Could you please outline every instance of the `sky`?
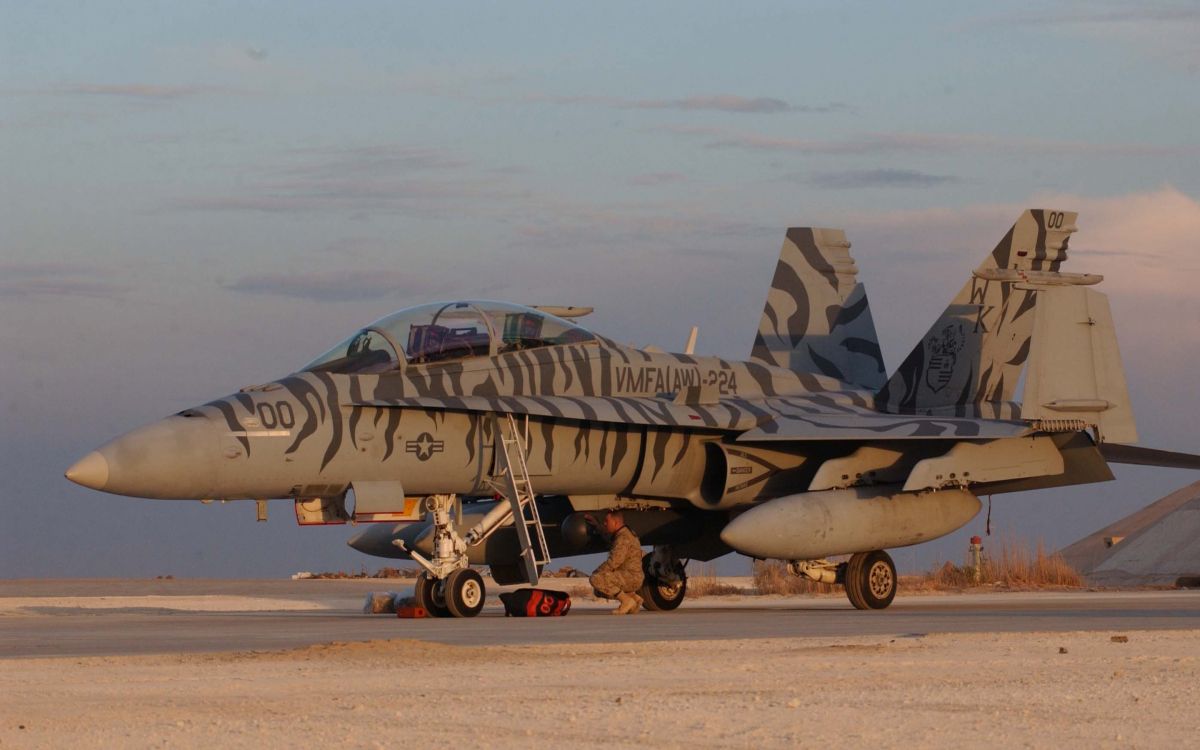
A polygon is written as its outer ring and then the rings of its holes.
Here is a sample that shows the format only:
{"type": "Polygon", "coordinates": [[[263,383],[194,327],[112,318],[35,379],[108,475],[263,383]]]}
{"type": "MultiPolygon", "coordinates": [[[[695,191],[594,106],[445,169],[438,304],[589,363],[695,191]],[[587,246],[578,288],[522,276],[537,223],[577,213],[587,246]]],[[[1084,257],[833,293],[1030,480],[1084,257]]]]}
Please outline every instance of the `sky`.
{"type": "MultiPolygon", "coordinates": [[[[263,577],[382,564],[344,546],[354,528],[297,528],[286,501],[271,503],[271,522],[254,523],[254,505],[135,500],[84,490],[61,476],[72,461],[120,433],[185,408],[292,372],[358,327],[400,307],[442,299],[485,297],[523,303],[595,306],[587,325],[617,340],[678,350],[698,324],[698,353],[742,359],[748,354],[786,226],[845,228],[870,296],[887,363],[895,367],[1024,208],[1080,211],[1067,270],[1105,275],[1143,445],[1200,453],[1195,374],[1200,368],[1200,65],[1200,5],[1121,2],[948,3],[414,3],[394,2],[0,3],[0,504],[0,577],[152,576],[263,577]]],[[[1199,477],[1181,471],[1118,467],[1115,483],[995,497],[992,531],[1056,549],[1199,477]]],[[[984,516],[949,537],[895,554],[902,569],[961,559],[969,535],[984,531],[984,516]]]]}

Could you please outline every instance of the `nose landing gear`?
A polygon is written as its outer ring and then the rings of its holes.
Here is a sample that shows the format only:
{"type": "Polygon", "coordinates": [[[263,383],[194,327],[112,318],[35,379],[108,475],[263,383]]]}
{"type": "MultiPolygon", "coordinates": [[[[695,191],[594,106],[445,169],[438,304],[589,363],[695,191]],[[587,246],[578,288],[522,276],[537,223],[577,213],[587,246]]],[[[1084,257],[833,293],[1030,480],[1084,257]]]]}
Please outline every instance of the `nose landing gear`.
{"type": "Polygon", "coordinates": [[[455,495],[434,495],[425,499],[426,509],[433,514],[434,539],[433,543],[434,555],[431,561],[414,550],[408,549],[400,539],[392,543],[409,553],[411,558],[425,569],[415,583],[414,594],[417,604],[434,617],[473,617],[482,610],[485,596],[484,584],[480,575],[468,566],[467,546],[451,522],[452,511],[461,521],[461,508],[455,495]]]}
{"type": "Polygon", "coordinates": [[[482,611],[485,601],[485,587],[481,575],[471,568],[462,568],[453,571],[443,579],[437,579],[424,572],[416,579],[414,595],[417,604],[425,609],[433,617],[474,617],[482,611]]]}

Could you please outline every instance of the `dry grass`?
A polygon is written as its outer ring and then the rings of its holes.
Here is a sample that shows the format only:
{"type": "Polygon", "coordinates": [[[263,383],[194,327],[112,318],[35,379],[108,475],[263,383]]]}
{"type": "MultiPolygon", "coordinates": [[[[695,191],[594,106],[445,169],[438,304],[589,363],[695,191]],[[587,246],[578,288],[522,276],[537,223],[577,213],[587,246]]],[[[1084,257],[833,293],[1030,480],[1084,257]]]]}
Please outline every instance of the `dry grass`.
{"type": "Polygon", "coordinates": [[[555,578],[588,578],[589,574],[585,572],[568,565],[564,565],[556,570],[546,570],[541,573],[542,577],[555,578]]]}
{"type": "Polygon", "coordinates": [[[1041,540],[1032,551],[1027,542],[1006,537],[999,537],[984,546],[979,582],[975,581],[973,569],[968,565],[956,566],[948,562],[924,574],[922,588],[945,589],[960,589],[975,586],[1003,586],[1015,588],[1080,588],[1084,586],[1082,576],[1059,555],[1047,553],[1041,540]]]}
{"type": "Polygon", "coordinates": [[[721,579],[716,573],[714,566],[710,565],[705,565],[687,578],[687,598],[698,597],[727,596],[740,595],[748,592],[721,579]]]}
{"type": "MultiPolygon", "coordinates": [[[[999,537],[984,546],[980,582],[975,582],[973,569],[967,565],[960,566],[946,562],[923,574],[901,576],[899,583],[900,592],[929,591],[955,591],[980,586],[1022,589],[1055,588],[1081,588],[1085,586],[1082,576],[1059,555],[1047,553],[1041,541],[1032,549],[1028,542],[1007,537],[999,537]]],[[[784,562],[770,560],[753,562],[753,577],[756,593],[764,595],[798,595],[840,593],[842,586],[817,583],[804,576],[795,576],[789,573],[784,562]]]]}
{"type": "Polygon", "coordinates": [[[392,567],[382,567],[374,573],[368,572],[364,567],[357,573],[341,571],[324,572],[307,574],[297,574],[304,578],[315,579],[415,579],[421,571],[413,567],[396,568],[392,567]]]}
{"type": "Polygon", "coordinates": [[[795,576],[788,571],[785,562],[773,560],[755,560],[753,564],[753,579],[756,592],[761,595],[791,595],[832,593],[840,590],[840,586],[815,582],[806,576],[795,576]]]}

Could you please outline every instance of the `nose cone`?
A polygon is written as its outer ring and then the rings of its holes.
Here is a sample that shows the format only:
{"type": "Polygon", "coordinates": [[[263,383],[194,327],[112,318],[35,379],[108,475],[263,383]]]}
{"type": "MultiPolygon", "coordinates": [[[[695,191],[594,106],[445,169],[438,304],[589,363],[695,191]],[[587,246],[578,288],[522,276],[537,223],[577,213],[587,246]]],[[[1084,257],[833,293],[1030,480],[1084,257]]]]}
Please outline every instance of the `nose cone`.
{"type": "Polygon", "coordinates": [[[65,474],[66,478],[75,483],[94,490],[103,490],[108,481],[109,475],[109,468],[107,460],[98,451],[92,451],[70,467],[65,474]]]}
{"type": "Polygon", "coordinates": [[[138,497],[168,499],[201,499],[216,496],[218,487],[218,468],[219,434],[212,421],[205,417],[172,416],[133,431],[110,442],[84,457],[67,471],[67,478],[83,486],[115,494],[138,497]]]}

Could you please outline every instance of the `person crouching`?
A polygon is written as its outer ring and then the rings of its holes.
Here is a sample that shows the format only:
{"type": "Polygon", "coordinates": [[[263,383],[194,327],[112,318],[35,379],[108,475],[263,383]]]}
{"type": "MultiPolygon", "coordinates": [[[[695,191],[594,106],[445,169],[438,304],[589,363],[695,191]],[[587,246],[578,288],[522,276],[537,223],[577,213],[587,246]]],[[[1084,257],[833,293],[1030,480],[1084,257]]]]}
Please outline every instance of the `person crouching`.
{"type": "MultiPolygon", "coordinates": [[[[619,600],[619,605],[612,613],[622,615],[635,613],[644,601],[638,593],[644,583],[641,542],[635,533],[625,525],[622,512],[616,508],[605,513],[601,531],[611,544],[609,556],[588,579],[597,597],[619,600]]],[[[595,518],[588,513],[584,519],[594,527],[600,527],[595,518]]]]}

